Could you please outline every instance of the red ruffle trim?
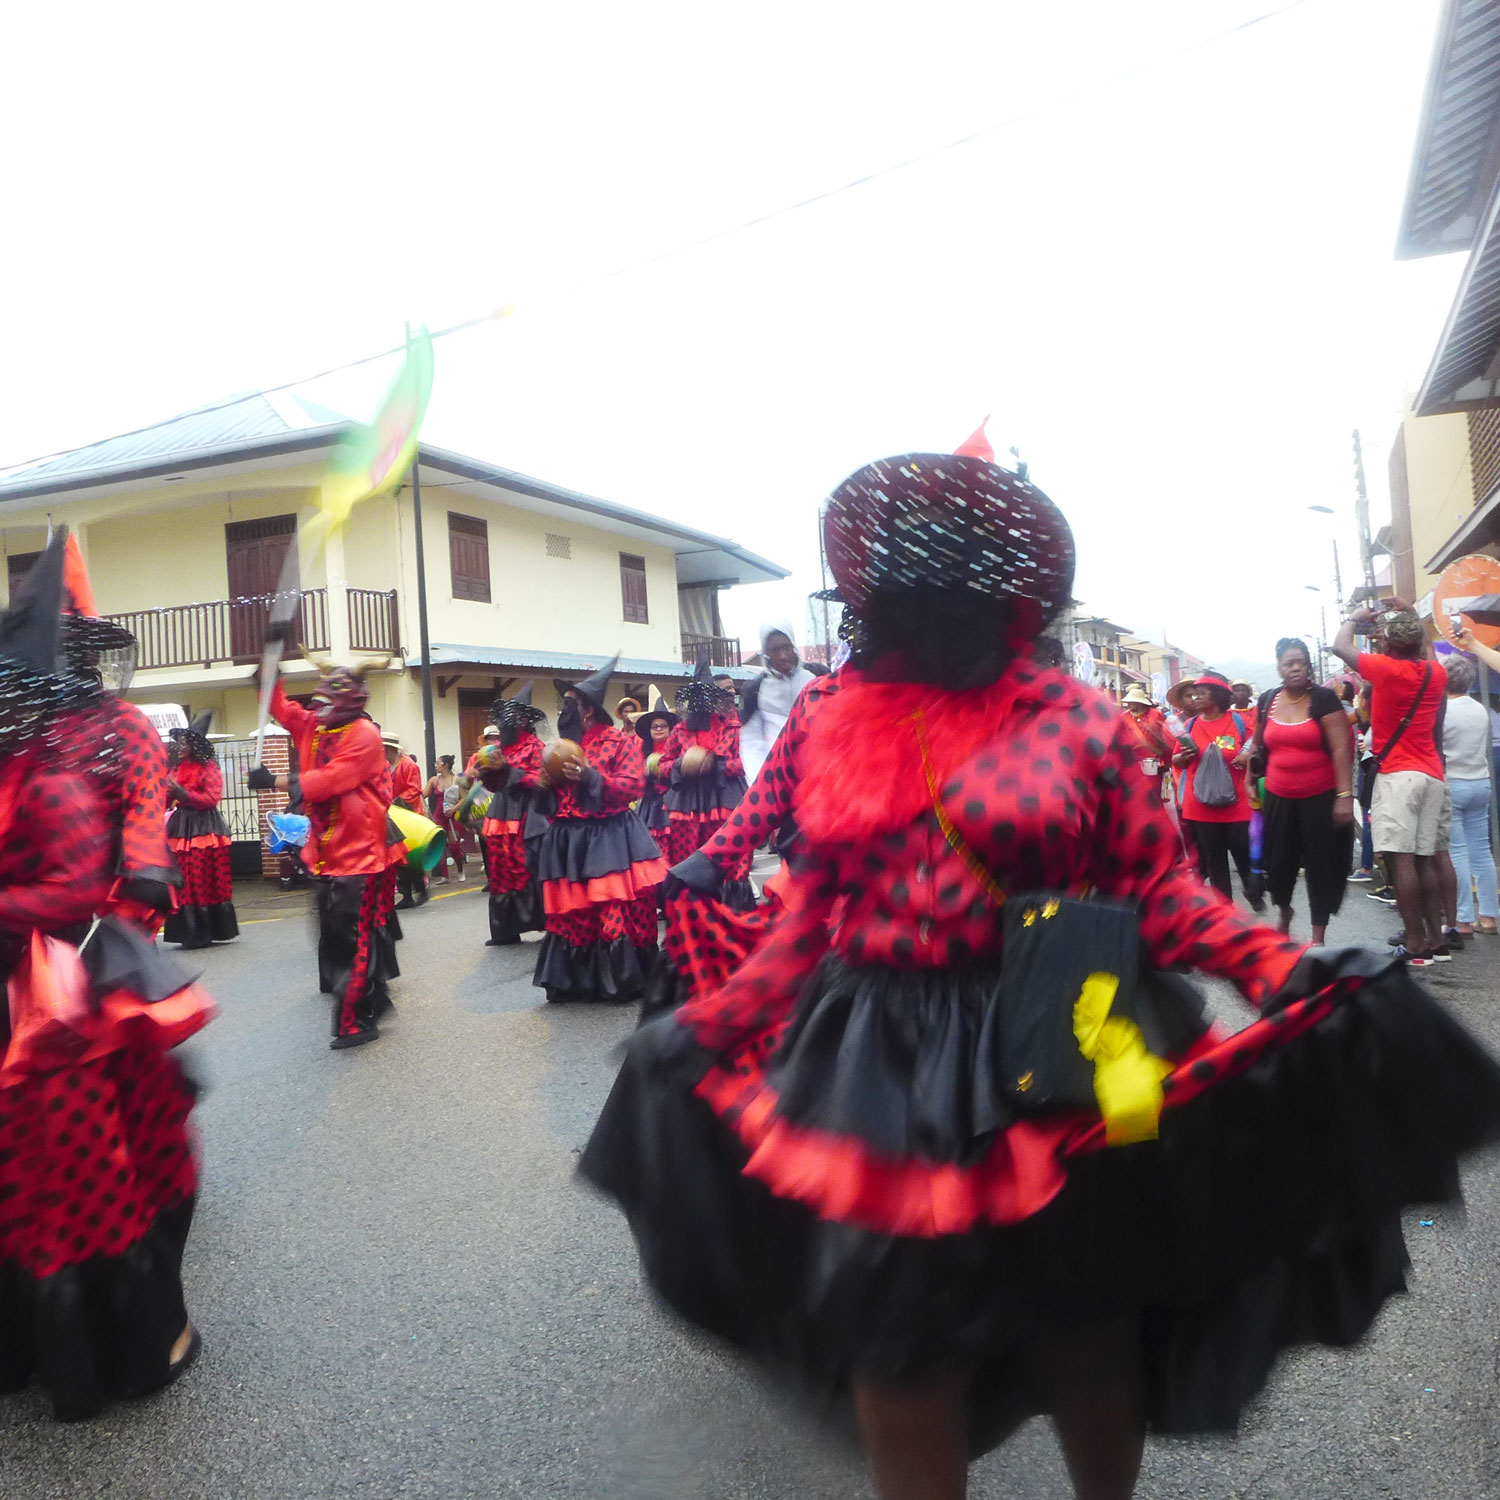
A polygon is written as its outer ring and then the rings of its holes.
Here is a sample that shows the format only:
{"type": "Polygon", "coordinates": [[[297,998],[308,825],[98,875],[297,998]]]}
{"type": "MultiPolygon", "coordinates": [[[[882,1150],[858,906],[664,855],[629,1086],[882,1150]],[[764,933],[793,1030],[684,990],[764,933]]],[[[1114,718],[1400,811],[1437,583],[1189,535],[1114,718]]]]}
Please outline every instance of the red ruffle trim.
{"type": "MultiPolygon", "coordinates": [[[[825,1219],[887,1234],[924,1238],[964,1232],[980,1224],[1005,1225],[1022,1221],[1046,1206],[1066,1184],[1068,1157],[1106,1148],[1104,1121],[1078,1112],[1020,1121],[996,1137],[985,1160],[970,1166],[883,1155],[859,1139],[796,1124],[777,1115],[779,1097],[756,1060],[741,1073],[716,1064],[694,1090],[750,1153],[744,1174],[765,1184],[776,1196],[804,1204],[825,1219]]],[[[1311,1028],[1335,1007],[1335,991],[1294,1004],[1232,1036],[1214,1028],[1183,1056],[1164,1085],[1164,1109],[1177,1108],[1311,1028]]]]}
{"type": "Polygon", "coordinates": [[[168,845],[175,853],[204,848],[222,848],[230,846],[232,840],[225,834],[205,834],[186,839],[168,838],[168,845]]]}
{"type": "Polygon", "coordinates": [[[483,820],[481,831],[484,838],[508,834],[518,834],[522,832],[522,825],[520,820],[501,820],[487,818],[483,820]]]}
{"type": "Polygon", "coordinates": [[[116,1051],[142,1047],[168,1050],[203,1028],[217,1011],[208,993],[194,983],[158,1002],[150,1003],[130,991],[116,990],[96,999],[91,997],[89,977],[76,948],[34,934],[28,959],[7,984],[11,1035],[0,1064],[0,1087],[13,1086],[33,1076],[95,1060],[116,1051]]]}
{"type": "Polygon", "coordinates": [[[658,886],[665,880],[668,866],[660,858],[636,862],[626,870],[614,872],[585,882],[558,880],[545,882],[542,887],[544,910],[548,916],[563,915],[611,902],[630,902],[658,886]]]}

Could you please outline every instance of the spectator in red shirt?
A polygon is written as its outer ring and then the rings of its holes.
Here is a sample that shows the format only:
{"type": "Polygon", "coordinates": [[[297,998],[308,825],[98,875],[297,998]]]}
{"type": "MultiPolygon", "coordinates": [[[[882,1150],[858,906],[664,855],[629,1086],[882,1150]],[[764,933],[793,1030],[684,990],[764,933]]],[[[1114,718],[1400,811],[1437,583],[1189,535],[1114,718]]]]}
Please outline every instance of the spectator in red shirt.
{"type": "Polygon", "coordinates": [[[1370,810],[1373,844],[1389,870],[1404,928],[1404,943],[1396,953],[1421,967],[1450,957],[1444,938],[1445,879],[1452,879],[1447,851],[1451,827],[1451,807],[1440,746],[1446,693],[1446,670],[1430,656],[1421,619],[1399,600],[1382,612],[1364,609],[1342,624],[1331,649],[1372,685],[1372,752],[1379,762],[1370,810]],[[1360,652],[1355,639],[1356,630],[1377,626],[1374,651],[1360,652]]]}
{"type": "MultiPolygon", "coordinates": [[[[399,737],[393,734],[383,734],[382,741],[392,782],[392,804],[422,816],[422,789],[420,768],[414,758],[403,753],[399,737]]],[[[399,909],[410,909],[424,904],[430,898],[426,873],[410,865],[404,856],[394,866],[400,896],[399,909]]]]}
{"type": "Polygon", "coordinates": [[[1254,699],[1254,689],[1248,681],[1241,679],[1230,684],[1232,694],[1231,709],[1243,717],[1253,735],[1259,722],[1259,705],[1254,699]]]}
{"type": "Polygon", "coordinates": [[[1182,820],[1197,851],[1199,876],[1213,885],[1227,898],[1232,898],[1229,867],[1231,857],[1238,870],[1246,897],[1255,911],[1265,910],[1261,879],[1251,867],[1249,831],[1251,811],[1245,785],[1245,767],[1235,762],[1249,741],[1251,731],[1243,715],[1231,710],[1232,692],[1223,674],[1207,670],[1196,679],[1198,711],[1187,720],[1172,763],[1188,772],[1182,782],[1182,820]],[[1232,802],[1212,807],[1200,798],[1198,787],[1204,753],[1216,745],[1229,770],[1234,793],[1232,802]]]}
{"type": "Polygon", "coordinates": [[[1129,689],[1123,699],[1123,717],[1136,750],[1136,763],[1144,778],[1153,783],[1159,796],[1175,752],[1175,747],[1164,717],[1143,688],[1138,683],[1129,689]]]}

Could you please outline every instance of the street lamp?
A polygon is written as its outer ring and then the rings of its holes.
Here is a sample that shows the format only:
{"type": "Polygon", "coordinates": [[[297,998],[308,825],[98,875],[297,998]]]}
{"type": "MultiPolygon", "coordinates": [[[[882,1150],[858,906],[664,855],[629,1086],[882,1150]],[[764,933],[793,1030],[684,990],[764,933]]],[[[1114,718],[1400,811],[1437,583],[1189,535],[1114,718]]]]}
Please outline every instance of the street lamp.
{"type": "MultiPolygon", "coordinates": [[[[1326,646],[1326,604],[1320,599],[1320,628],[1318,648],[1319,654],[1317,673],[1319,681],[1325,680],[1327,673],[1326,646]]],[[[1303,586],[1305,590],[1322,595],[1322,587],[1308,584],[1303,586]]]]}
{"type": "Polygon", "coordinates": [[[1335,513],[1332,507],[1319,504],[1313,504],[1306,507],[1309,511],[1325,515],[1332,515],[1335,513]]]}

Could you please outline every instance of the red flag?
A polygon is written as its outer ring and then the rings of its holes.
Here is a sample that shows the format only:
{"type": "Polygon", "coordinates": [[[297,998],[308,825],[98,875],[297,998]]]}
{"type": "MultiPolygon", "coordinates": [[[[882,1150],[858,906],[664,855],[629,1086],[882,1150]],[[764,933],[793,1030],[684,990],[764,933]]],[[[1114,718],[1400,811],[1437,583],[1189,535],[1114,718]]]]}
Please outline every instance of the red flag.
{"type": "Polygon", "coordinates": [[[71,601],[72,608],[81,615],[95,617],[98,613],[87,571],[75,533],[70,530],[66,538],[63,567],[63,583],[71,601]]]}
{"type": "Polygon", "coordinates": [[[995,462],[995,453],[985,433],[989,417],[987,416],[977,429],[961,444],[954,450],[956,455],[971,456],[991,463],[995,462]]]}

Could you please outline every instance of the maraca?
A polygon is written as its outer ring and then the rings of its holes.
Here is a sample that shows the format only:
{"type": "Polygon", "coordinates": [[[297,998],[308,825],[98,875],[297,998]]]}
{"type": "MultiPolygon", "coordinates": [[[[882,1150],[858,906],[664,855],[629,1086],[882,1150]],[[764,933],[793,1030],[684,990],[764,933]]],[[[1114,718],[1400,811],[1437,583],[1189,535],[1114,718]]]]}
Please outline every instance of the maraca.
{"type": "Polygon", "coordinates": [[[550,780],[555,783],[566,779],[564,772],[567,764],[584,762],[583,751],[577,742],[561,738],[552,742],[547,748],[544,754],[544,768],[550,780]]]}
{"type": "Polygon", "coordinates": [[[647,756],[645,764],[645,768],[648,774],[654,776],[658,773],[660,765],[660,753],[654,751],[647,756]]]}
{"type": "Polygon", "coordinates": [[[476,770],[483,772],[497,772],[505,769],[507,764],[503,751],[498,744],[485,744],[476,752],[475,759],[476,770]]]}
{"type": "Polygon", "coordinates": [[[700,746],[691,746],[682,755],[679,763],[684,777],[700,777],[709,773],[713,766],[716,758],[714,752],[700,746]]]}

